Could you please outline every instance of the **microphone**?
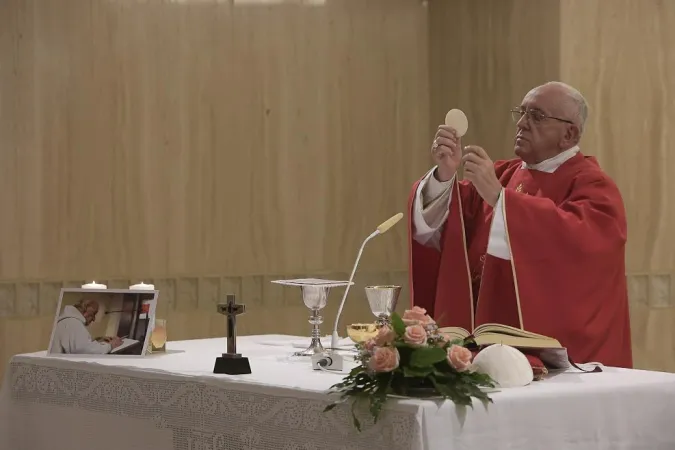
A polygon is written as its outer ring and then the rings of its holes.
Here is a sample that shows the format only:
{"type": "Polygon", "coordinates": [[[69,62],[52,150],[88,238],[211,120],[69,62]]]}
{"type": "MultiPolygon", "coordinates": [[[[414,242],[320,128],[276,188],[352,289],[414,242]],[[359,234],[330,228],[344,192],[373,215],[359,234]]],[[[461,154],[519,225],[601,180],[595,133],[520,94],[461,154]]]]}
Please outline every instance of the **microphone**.
{"type": "Polygon", "coordinates": [[[400,221],[403,216],[403,213],[398,213],[387,220],[378,226],[376,230],[376,233],[373,233],[373,235],[379,234],[383,234],[396,224],[396,223],[400,221]]]}
{"type": "Polygon", "coordinates": [[[403,213],[398,213],[385,221],[378,226],[377,229],[364,240],[360,248],[347,285],[341,301],[335,321],[334,327],[331,340],[331,348],[333,349],[337,348],[339,338],[337,329],[338,331],[339,322],[347,296],[353,281],[354,276],[366,243],[378,235],[386,232],[403,218],[403,213]]]}

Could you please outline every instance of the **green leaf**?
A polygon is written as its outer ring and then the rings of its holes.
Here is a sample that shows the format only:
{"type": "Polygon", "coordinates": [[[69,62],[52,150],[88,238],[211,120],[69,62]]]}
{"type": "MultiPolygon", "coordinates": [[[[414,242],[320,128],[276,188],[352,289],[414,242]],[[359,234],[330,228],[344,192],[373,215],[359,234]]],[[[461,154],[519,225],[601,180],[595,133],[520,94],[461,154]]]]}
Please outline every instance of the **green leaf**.
{"type": "Polygon", "coordinates": [[[378,390],[374,395],[370,397],[370,412],[376,424],[383,406],[386,401],[386,386],[378,390]]]}
{"type": "Polygon", "coordinates": [[[423,378],[427,376],[433,372],[433,367],[423,367],[425,368],[405,366],[403,369],[404,377],[408,378],[412,377],[423,378]]]}
{"type": "Polygon", "coordinates": [[[387,400],[387,396],[392,386],[395,376],[393,373],[387,373],[377,379],[379,382],[374,393],[370,398],[370,412],[375,424],[378,420],[383,407],[387,400]]]}
{"type": "Polygon", "coordinates": [[[393,312],[391,316],[391,321],[392,327],[397,336],[401,336],[405,334],[406,327],[403,321],[399,315],[395,312],[393,312]]]}
{"type": "Polygon", "coordinates": [[[412,354],[415,349],[411,347],[404,343],[400,346],[396,346],[400,357],[399,367],[404,367],[410,365],[410,358],[412,354]]]}
{"type": "Polygon", "coordinates": [[[478,345],[475,340],[472,336],[471,336],[464,339],[461,344],[457,344],[468,348],[477,347],[478,347],[478,345]]]}
{"type": "Polygon", "coordinates": [[[356,415],[355,410],[357,402],[358,399],[354,399],[356,400],[352,403],[352,407],[351,410],[353,423],[357,431],[361,432],[361,425],[356,415]]]}
{"type": "Polygon", "coordinates": [[[410,365],[416,367],[429,367],[444,360],[448,356],[444,349],[437,347],[422,347],[414,350],[411,356],[410,365]]]}
{"type": "Polygon", "coordinates": [[[349,374],[350,378],[352,376],[356,376],[356,375],[365,371],[364,367],[360,365],[358,365],[351,370],[349,374]]]}
{"type": "Polygon", "coordinates": [[[451,377],[456,377],[457,371],[450,366],[446,361],[442,361],[434,364],[434,374],[438,376],[451,377]]]}
{"type": "Polygon", "coordinates": [[[446,397],[451,399],[455,404],[473,407],[473,403],[470,395],[462,390],[461,386],[457,385],[446,384],[440,383],[433,377],[431,377],[432,382],[437,390],[446,397]]]}

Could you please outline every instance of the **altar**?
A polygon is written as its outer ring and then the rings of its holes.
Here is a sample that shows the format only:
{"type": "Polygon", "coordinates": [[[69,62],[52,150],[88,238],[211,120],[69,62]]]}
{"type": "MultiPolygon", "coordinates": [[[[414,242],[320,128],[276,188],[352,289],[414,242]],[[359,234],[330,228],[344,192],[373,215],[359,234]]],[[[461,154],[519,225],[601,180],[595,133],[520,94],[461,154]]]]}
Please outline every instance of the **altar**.
{"type": "Polygon", "coordinates": [[[0,450],[158,449],[175,450],[211,449],[300,450],[325,449],[335,450],[510,449],[675,449],[675,428],[671,424],[675,411],[675,374],[608,368],[600,373],[564,372],[522,388],[506,389],[491,394],[494,402],[486,408],[476,400],[473,409],[459,408],[449,401],[403,399],[392,401],[377,425],[369,423],[364,409],[364,429],[359,433],[352,425],[350,407],[344,404],[327,413],[322,411],[331,402],[325,391],[345,374],[311,370],[309,358],[288,358],[307,338],[272,335],[239,337],[238,349],[250,359],[252,374],[231,376],[213,374],[214,359],[225,349],[225,339],[193,340],[167,343],[167,353],[136,357],[122,355],[102,357],[46,356],[45,352],[17,355],[10,362],[0,396],[0,450]]]}

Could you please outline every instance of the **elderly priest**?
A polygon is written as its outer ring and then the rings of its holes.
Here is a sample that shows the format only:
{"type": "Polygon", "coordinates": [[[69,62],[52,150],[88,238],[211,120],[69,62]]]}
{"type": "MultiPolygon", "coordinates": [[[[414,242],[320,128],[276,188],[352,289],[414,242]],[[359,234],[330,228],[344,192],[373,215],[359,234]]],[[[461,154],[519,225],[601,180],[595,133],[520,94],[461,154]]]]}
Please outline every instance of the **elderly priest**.
{"type": "Polygon", "coordinates": [[[631,343],[624,258],[627,229],[624,206],[617,186],[599,166],[596,159],[582,154],[578,146],[588,114],[587,102],[577,90],[561,82],[550,82],[531,90],[511,113],[516,122],[515,159],[493,162],[485,150],[477,146],[463,147],[454,130],[446,126],[439,127],[432,145],[432,154],[436,166],[414,185],[410,201],[411,292],[413,304],[425,308],[436,317],[441,326],[460,326],[470,330],[483,323],[505,324],[555,338],[567,347],[570,358],[577,362],[596,362],[619,367],[632,367],[631,343]],[[456,172],[461,165],[465,174],[462,181],[456,180],[456,172]]]}

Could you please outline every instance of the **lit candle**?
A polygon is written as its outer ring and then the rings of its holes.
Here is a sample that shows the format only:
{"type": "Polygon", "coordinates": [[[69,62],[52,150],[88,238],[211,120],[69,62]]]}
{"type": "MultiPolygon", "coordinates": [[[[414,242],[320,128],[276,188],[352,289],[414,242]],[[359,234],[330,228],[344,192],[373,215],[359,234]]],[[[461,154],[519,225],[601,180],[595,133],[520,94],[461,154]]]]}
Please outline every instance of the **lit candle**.
{"type": "Polygon", "coordinates": [[[134,290],[154,290],[155,288],[154,284],[146,284],[142,281],[141,283],[130,286],[129,289],[134,290]]]}
{"type": "Polygon", "coordinates": [[[97,283],[94,281],[90,282],[92,283],[83,284],[81,287],[84,289],[107,289],[107,286],[103,284],[97,283]]]}

